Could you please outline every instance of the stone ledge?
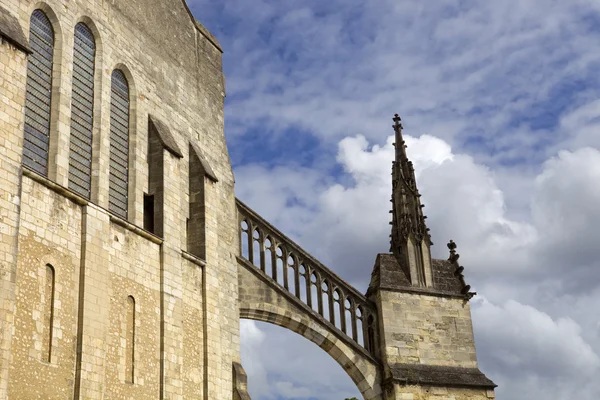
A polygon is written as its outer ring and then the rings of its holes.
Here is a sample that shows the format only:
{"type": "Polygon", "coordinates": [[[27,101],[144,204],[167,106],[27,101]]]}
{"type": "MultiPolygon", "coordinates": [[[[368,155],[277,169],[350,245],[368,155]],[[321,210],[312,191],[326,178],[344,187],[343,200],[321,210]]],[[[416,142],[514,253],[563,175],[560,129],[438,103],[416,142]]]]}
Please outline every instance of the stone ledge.
{"type": "Polygon", "coordinates": [[[162,245],[163,239],[125,220],[112,214],[109,214],[110,221],[129,230],[130,231],[156,244],[162,245]]]}
{"type": "Polygon", "coordinates": [[[32,51],[20,25],[17,19],[4,8],[0,6],[0,37],[8,42],[9,42],[22,51],[28,54],[32,54],[32,51]]]}
{"type": "Polygon", "coordinates": [[[437,297],[451,298],[456,299],[460,299],[465,300],[465,296],[447,292],[434,290],[426,288],[412,287],[414,288],[400,288],[396,287],[380,286],[378,290],[404,293],[422,295],[437,297]]]}
{"type": "Polygon", "coordinates": [[[111,222],[123,227],[134,233],[159,245],[163,243],[163,239],[143,229],[132,223],[114,215],[107,210],[97,205],[66,188],[56,183],[32,170],[29,169],[23,165],[22,170],[22,175],[27,177],[60,195],[72,201],[79,206],[87,206],[92,204],[99,209],[108,214],[111,222]]]}
{"type": "Polygon", "coordinates": [[[197,265],[202,268],[206,266],[206,261],[197,256],[190,253],[184,250],[182,250],[182,257],[187,260],[197,265]]]}
{"type": "Polygon", "coordinates": [[[498,386],[489,379],[477,368],[469,368],[445,366],[440,366],[416,364],[394,364],[389,368],[392,375],[390,379],[395,383],[406,385],[460,387],[472,388],[493,389],[498,386]]]}

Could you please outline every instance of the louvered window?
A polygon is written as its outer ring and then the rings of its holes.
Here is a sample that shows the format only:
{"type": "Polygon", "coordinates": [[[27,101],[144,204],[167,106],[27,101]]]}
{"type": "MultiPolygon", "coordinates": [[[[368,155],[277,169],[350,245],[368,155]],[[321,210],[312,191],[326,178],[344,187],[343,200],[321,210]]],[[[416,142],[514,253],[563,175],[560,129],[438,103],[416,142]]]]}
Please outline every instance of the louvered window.
{"type": "Polygon", "coordinates": [[[93,113],[95,54],[95,42],[92,32],[84,23],[78,23],[75,28],[75,40],[73,62],[73,79],[70,146],[69,167],[69,188],[86,198],[90,199],[91,179],[92,147],[93,113]]]}
{"type": "Polygon", "coordinates": [[[28,65],[25,110],[24,138],[23,151],[23,164],[41,174],[47,176],[51,105],[52,75],[54,40],[54,32],[48,17],[40,10],[35,10],[31,16],[30,25],[30,45],[33,52],[29,57],[28,65]]]}
{"type": "Polygon", "coordinates": [[[112,72],[111,85],[110,144],[110,173],[109,196],[109,210],[123,218],[127,219],[128,189],[128,161],[129,139],[129,89],[127,80],[122,71],[116,70],[112,72]]]}

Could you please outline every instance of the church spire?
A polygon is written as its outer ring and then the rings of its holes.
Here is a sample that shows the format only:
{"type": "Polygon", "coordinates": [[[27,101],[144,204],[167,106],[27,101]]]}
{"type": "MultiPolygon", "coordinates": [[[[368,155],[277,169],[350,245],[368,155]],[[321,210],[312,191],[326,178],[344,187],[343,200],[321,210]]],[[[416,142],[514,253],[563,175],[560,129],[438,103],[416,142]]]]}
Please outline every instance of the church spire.
{"type": "Polygon", "coordinates": [[[409,277],[414,286],[431,286],[431,265],[430,248],[432,244],[429,232],[425,222],[426,218],[423,214],[420,198],[421,196],[418,191],[413,164],[407,157],[405,140],[403,140],[401,118],[395,113],[393,126],[395,133],[395,158],[392,168],[392,214],[391,251],[396,257],[400,265],[409,277]]]}

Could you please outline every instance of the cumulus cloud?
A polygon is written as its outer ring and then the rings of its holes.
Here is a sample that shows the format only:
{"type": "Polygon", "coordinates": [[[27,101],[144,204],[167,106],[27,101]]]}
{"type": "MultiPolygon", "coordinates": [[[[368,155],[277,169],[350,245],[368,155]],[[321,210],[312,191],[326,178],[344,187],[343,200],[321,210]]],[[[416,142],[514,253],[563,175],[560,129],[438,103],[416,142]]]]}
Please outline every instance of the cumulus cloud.
{"type": "Polygon", "coordinates": [[[551,379],[563,377],[568,378],[589,378],[596,373],[600,364],[600,359],[593,349],[581,336],[581,327],[571,318],[560,318],[554,319],[547,314],[531,306],[522,304],[513,300],[509,300],[500,306],[489,302],[483,296],[473,301],[473,316],[480,339],[479,344],[487,347],[488,363],[494,362],[495,370],[514,379],[522,375],[523,371],[536,371],[538,375],[551,379]]]}
{"type": "Polygon", "coordinates": [[[558,260],[559,266],[571,264],[570,272],[579,267],[589,267],[597,263],[597,232],[600,225],[600,210],[597,206],[600,202],[600,186],[593,182],[600,182],[600,151],[587,147],[573,152],[563,151],[546,162],[542,172],[535,180],[535,197],[532,206],[532,214],[534,222],[542,234],[541,245],[545,260],[558,260]]]}

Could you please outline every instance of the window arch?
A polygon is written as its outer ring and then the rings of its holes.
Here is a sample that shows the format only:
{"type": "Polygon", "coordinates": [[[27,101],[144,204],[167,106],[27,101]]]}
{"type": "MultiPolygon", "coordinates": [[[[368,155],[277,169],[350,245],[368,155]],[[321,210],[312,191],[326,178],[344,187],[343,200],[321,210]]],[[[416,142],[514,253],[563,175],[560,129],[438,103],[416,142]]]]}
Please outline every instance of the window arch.
{"type": "Polygon", "coordinates": [[[73,78],[70,145],[69,166],[69,188],[87,199],[90,199],[91,181],[92,146],[93,116],[94,84],[95,59],[96,49],[94,36],[88,26],[83,23],[78,23],[75,28],[75,39],[73,59],[73,78]]]}
{"type": "Polygon", "coordinates": [[[42,10],[37,9],[31,14],[30,25],[30,45],[33,52],[30,56],[28,61],[26,95],[23,154],[23,164],[44,176],[48,175],[48,159],[50,128],[52,77],[54,42],[54,32],[51,22],[42,10]]]}
{"type": "Polygon", "coordinates": [[[129,87],[127,79],[121,70],[117,69],[113,71],[111,78],[111,102],[110,125],[110,165],[109,198],[109,210],[112,212],[125,219],[127,218],[128,204],[128,163],[129,141],[129,126],[130,110],[129,87]]]}

